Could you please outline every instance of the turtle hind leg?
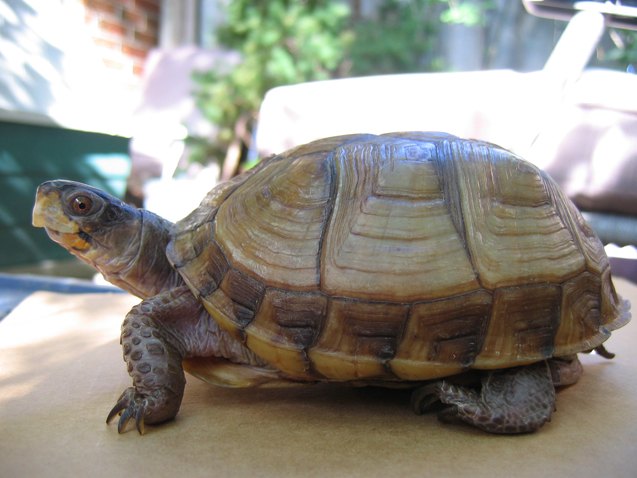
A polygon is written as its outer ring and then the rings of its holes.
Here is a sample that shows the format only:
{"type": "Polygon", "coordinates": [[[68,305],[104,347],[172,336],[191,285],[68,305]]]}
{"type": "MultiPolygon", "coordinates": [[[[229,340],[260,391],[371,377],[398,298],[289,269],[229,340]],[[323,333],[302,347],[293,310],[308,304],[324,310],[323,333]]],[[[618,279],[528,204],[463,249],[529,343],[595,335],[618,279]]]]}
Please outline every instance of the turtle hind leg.
{"type": "Polygon", "coordinates": [[[510,434],[531,432],[536,430],[549,420],[555,408],[555,389],[549,368],[546,361],[533,365],[484,373],[480,391],[443,381],[428,384],[414,391],[412,398],[412,405],[417,413],[422,413],[439,402],[450,406],[443,409],[439,414],[439,418],[445,422],[463,421],[491,433],[510,434]]]}
{"type": "Polygon", "coordinates": [[[554,358],[548,361],[552,377],[553,383],[555,387],[564,387],[576,384],[583,372],[583,368],[581,363],[576,355],[569,357],[554,358]]]}

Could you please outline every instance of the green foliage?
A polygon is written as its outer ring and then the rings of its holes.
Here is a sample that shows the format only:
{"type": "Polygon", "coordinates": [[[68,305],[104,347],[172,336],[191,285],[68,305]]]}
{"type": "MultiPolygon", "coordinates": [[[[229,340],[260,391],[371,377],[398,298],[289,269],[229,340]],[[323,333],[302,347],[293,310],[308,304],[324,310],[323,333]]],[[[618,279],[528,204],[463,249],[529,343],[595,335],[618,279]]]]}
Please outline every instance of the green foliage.
{"type": "Polygon", "coordinates": [[[637,65],[637,31],[633,31],[616,29],[611,29],[609,34],[613,44],[612,47],[600,52],[603,60],[601,63],[610,68],[624,70],[628,68],[634,72],[637,65]]]}
{"type": "Polygon", "coordinates": [[[485,0],[479,2],[454,0],[383,0],[378,7],[377,16],[356,20],[353,25],[354,39],[349,52],[350,69],[349,73],[355,76],[362,75],[401,73],[429,71],[441,71],[444,66],[439,40],[439,32],[442,24],[453,24],[469,26],[479,26],[485,23],[486,13],[493,8],[493,2],[485,0]]]}
{"type": "MultiPolygon", "coordinates": [[[[251,0],[234,0],[229,3],[226,26],[218,32],[219,44],[241,53],[243,61],[227,74],[210,71],[197,74],[195,78],[199,85],[196,97],[199,106],[204,115],[219,128],[217,143],[223,150],[236,136],[237,123],[244,122],[249,132],[265,92],[276,86],[330,78],[342,60],[350,37],[344,28],[349,14],[347,4],[333,0],[270,0],[266,2],[255,2],[251,0]]],[[[244,142],[250,141],[244,136],[244,142]]]]}
{"type": "Polygon", "coordinates": [[[432,0],[381,0],[372,18],[352,17],[346,0],[229,0],[225,26],[217,31],[218,44],[241,54],[242,61],[228,72],[206,71],[194,75],[198,86],[195,96],[200,110],[219,130],[213,142],[199,138],[188,138],[192,160],[207,161],[214,157],[223,158],[227,149],[247,151],[252,129],[262,98],[268,90],[277,86],[332,78],[337,74],[351,76],[442,70],[443,65],[439,44],[439,28],[444,23],[461,24],[472,26],[484,24],[485,12],[492,7],[492,1],[432,0]]]}
{"type": "Polygon", "coordinates": [[[481,26],[485,24],[486,17],[486,13],[494,7],[492,2],[488,0],[482,0],[479,2],[465,2],[449,0],[444,3],[448,3],[448,8],[441,13],[440,19],[443,23],[454,24],[458,24],[468,26],[481,26]]]}
{"type": "Polygon", "coordinates": [[[353,30],[355,39],[350,48],[349,57],[351,64],[349,73],[354,76],[434,70],[438,69],[436,63],[437,59],[432,54],[437,44],[437,32],[440,14],[440,0],[414,0],[409,2],[398,0],[383,0],[374,18],[363,18],[354,22],[353,30]]]}

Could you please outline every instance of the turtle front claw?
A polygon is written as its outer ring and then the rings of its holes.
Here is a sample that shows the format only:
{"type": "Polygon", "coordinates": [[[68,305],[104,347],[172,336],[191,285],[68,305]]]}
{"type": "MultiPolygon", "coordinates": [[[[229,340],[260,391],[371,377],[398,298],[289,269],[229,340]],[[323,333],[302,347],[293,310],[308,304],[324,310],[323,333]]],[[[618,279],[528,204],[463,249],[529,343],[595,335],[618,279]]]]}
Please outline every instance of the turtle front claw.
{"type": "Polygon", "coordinates": [[[116,404],[109,413],[106,421],[109,425],[115,417],[119,415],[118,428],[118,433],[123,433],[129,421],[134,418],[136,427],[140,435],[143,435],[145,431],[145,425],[144,418],[148,402],[147,398],[137,392],[134,387],[130,387],[123,392],[116,404]]]}
{"type": "Polygon", "coordinates": [[[158,388],[147,393],[143,393],[139,391],[134,387],[129,387],[122,394],[113,408],[108,415],[106,422],[110,423],[115,417],[119,415],[118,428],[118,433],[123,433],[127,425],[131,420],[135,420],[135,426],[140,434],[144,434],[146,424],[157,424],[174,419],[179,409],[183,392],[183,388],[177,393],[166,387],[158,388]]]}

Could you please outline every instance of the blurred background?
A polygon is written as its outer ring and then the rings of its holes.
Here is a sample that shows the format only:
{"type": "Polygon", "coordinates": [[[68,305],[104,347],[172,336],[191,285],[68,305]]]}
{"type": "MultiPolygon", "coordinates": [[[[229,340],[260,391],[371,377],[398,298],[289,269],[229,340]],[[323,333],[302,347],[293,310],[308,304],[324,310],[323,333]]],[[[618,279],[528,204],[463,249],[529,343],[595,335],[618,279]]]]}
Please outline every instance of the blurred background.
{"type": "Polygon", "coordinates": [[[192,210],[209,189],[270,155],[307,141],[335,134],[405,130],[438,130],[499,143],[548,170],[583,211],[605,242],[623,246],[637,243],[637,32],[637,1],[491,0],[182,0],[0,0],[0,270],[14,275],[1,274],[0,289],[12,288],[25,273],[86,277],[90,273],[29,223],[36,186],[46,179],[65,178],[89,183],[175,220],[192,210]]]}

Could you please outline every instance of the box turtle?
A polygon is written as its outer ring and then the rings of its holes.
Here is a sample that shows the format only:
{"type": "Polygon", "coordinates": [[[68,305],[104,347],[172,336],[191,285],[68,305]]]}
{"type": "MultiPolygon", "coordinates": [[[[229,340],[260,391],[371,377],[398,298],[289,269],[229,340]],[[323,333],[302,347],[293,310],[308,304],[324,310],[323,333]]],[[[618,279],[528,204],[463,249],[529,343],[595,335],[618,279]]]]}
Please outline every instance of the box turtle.
{"type": "Polygon", "coordinates": [[[349,135],[319,140],[269,158],[245,174],[215,187],[190,215],[174,224],[146,210],[136,209],[88,185],[60,180],[45,182],[38,189],[32,222],[62,246],[101,272],[110,282],[144,299],[125,316],[120,339],[133,386],[124,391],[106,421],[119,416],[119,432],[132,420],[142,434],[145,424],[156,424],[176,417],[185,387],[184,370],[212,383],[228,386],[254,386],[273,381],[327,381],[414,388],[411,402],[417,414],[435,407],[444,421],[464,421],[495,434],[532,432],[549,420],[554,409],[556,387],[575,383],[582,371],[576,353],[594,351],[611,358],[601,343],[630,319],[629,304],[616,295],[603,245],[568,198],[545,173],[506,150],[490,144],[439,133],[410,132],[381,135],[349,135]]]}

